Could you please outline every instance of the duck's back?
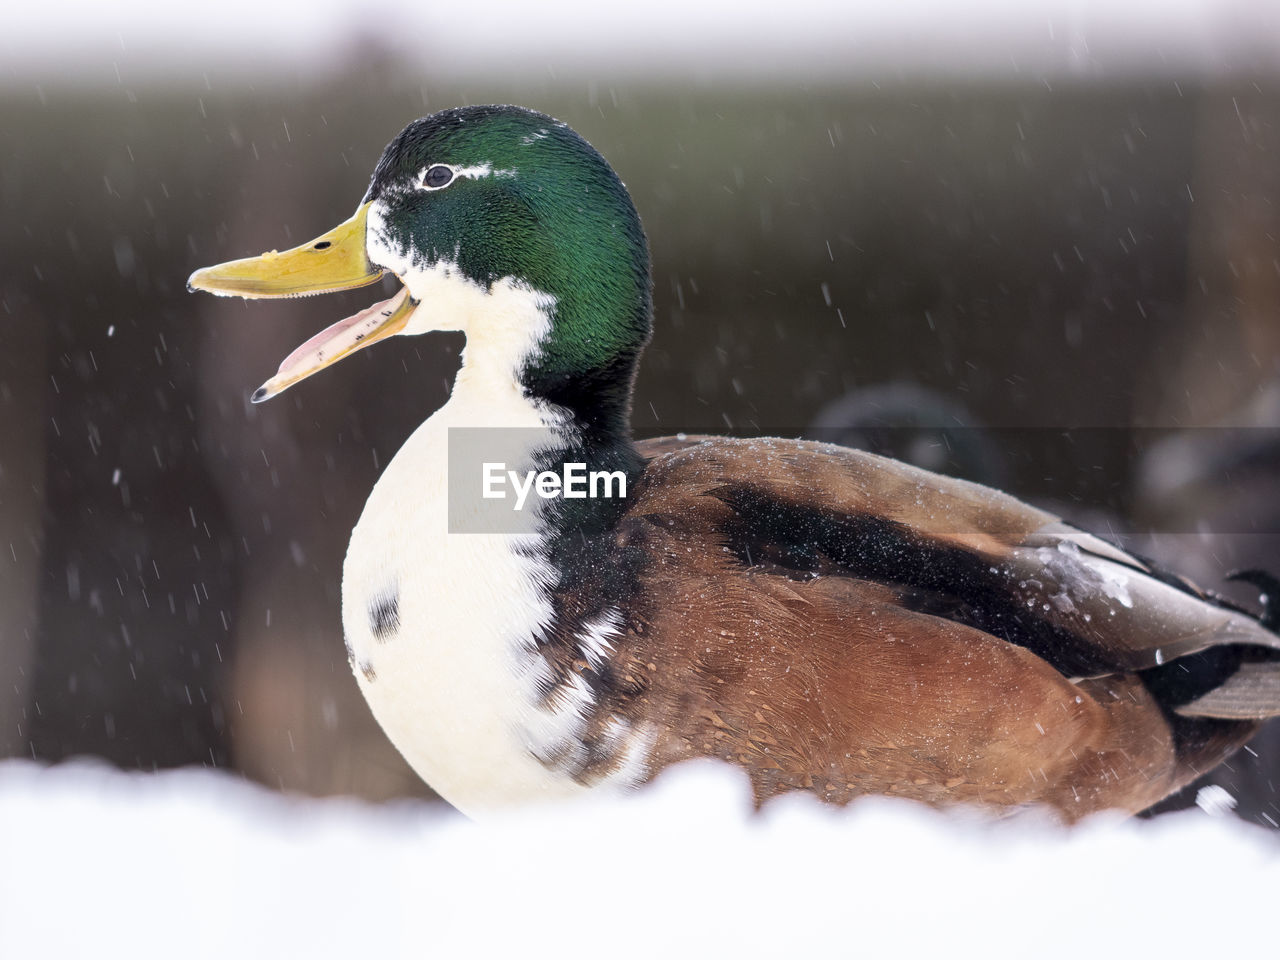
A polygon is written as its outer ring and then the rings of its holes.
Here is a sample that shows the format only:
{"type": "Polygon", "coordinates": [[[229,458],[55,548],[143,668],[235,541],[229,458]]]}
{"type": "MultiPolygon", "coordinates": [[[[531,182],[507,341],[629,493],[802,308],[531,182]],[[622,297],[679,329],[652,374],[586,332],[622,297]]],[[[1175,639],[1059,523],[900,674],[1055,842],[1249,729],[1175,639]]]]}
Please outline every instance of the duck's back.
{"type": "Polygon", "coordinates": [[[586,783],[618,763],[617,731],[648,738],[649,772],[687,756],[716,755],[747,768],[759,797],[801,788],[838,802],[866,792],[904,795],[935,802],[973,800],[1000,805],[1049,803],[1071,817],[1107,807],[1142,810],[1217,763],[1252,734],[1261,718],[1280,713],[1280,638],[1258,622],[1104,542],[1006,495],[858,451],[799,441],[680,438],[640,443],[647,464],[624,513],[606,538],[563,561],[555,628],[544,647],[565,678],[574,672],[591,686],[589,733],[570,773],[586,783]],[[607,646],[592,651],[589,636],[608,624],[607,646]]]}

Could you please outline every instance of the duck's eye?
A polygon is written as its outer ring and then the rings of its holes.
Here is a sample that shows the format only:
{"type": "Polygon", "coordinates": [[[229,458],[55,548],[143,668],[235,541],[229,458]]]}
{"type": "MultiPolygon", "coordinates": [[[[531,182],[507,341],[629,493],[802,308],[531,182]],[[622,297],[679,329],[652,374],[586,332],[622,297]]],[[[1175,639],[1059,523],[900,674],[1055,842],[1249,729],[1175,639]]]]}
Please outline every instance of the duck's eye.
{"type": "Polygon", "coordinates": [[[423,186],[429,189],[439,189],[450,183],[454,175],[453,170],[447,166],[441,165],[434,165],[427,169],[423,175],[422,180],[423,186]]]}

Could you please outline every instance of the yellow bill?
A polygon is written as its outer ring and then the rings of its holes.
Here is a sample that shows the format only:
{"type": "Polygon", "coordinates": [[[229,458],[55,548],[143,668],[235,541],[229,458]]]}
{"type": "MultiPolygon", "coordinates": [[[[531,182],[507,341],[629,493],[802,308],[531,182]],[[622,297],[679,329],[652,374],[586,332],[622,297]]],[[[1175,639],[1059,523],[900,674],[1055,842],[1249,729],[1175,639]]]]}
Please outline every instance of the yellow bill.
{"type": "MultiPolygon", "coordinates": [[[[364,204],[344,223],[308,243],[282,253],[272,251],[257,257],[237,260],[195,271],[188,280],[189,288],[226,296],[236,295],[247,298],[292,297],[356,288],[378,281],[384,270],[369,261],[365,244],[369,203],[364,204]]],[[[328,327],[293,351],[281,364],[276,374],[251,396],[256,404],[279,394],[292,385],[364,347],[402,331],[418,304],[403,287],[398,294],[328,327]]]]}
{"type": "Polygon", "coordinates": [[[236,260],[195,271],[188,280],[188,289],[201,290],[223,296],[239,296],[247,298],[293,297],[356,288],[376,282],[385,271],[369,261],[366,249],[366,233],[369,202],[360,206],[352,217],[337,227],[307,243],[284,252],[270,251],[256,257],[236,260]]]}

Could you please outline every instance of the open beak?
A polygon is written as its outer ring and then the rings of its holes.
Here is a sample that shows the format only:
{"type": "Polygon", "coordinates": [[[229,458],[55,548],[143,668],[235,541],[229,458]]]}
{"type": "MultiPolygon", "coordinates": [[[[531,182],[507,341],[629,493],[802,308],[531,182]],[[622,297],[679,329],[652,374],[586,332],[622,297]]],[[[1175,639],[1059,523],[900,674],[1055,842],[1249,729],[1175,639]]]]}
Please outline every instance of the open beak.
{"type": "MultiPolygon", "coordinates": [[[[369,261],[366,248],[367,217],[370,204],[365,202],[346,222],[309,242],[282,253],[274,251],[197,270],[188,279],[188,288],[226,296],[253,298],[295,297],[356,288],[377,282],[385,271],[369,261]]],[[[276,395],[296,383],[356,351],[402,331],[417,304],[403,287],[397,295],[334,324],[307,341],[284,360],[275,376],[256,391],[251,398],[255,404],[276,395]]]]}

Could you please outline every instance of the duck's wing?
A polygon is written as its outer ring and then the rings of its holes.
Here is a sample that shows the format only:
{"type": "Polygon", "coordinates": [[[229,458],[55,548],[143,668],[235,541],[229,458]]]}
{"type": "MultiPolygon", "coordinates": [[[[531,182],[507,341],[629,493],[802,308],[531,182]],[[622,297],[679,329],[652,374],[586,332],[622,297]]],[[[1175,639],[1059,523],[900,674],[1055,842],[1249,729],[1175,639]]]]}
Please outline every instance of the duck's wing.
{"type": "MultiPolygon", "coordinates": [[[[1256,649],[1267,661],[1280,646],[1280,637],[1243,612],[1217,604],[1186,582],[1160,572],[1117,547],[1003,493],[856,450],[805,441],[692,437],[641,442],[640,451],[649,461],[630,512],[655,522],[699,525],[747,567],[773,569],[793,577],[845,576],[892,586],[904,607],[970,626],[1031,651],[1072,679],[1157,668],[1178,658],[1227,645],[1256,649]]],[[[1244,672],[1234,690],[1220,684],[1216,700],[1195,689],[1184,695],[1193,703],[1169,704],[1196,715],[1265,716],[1280,712],[1280,671],[1267,664],[1244,672]]]]}

